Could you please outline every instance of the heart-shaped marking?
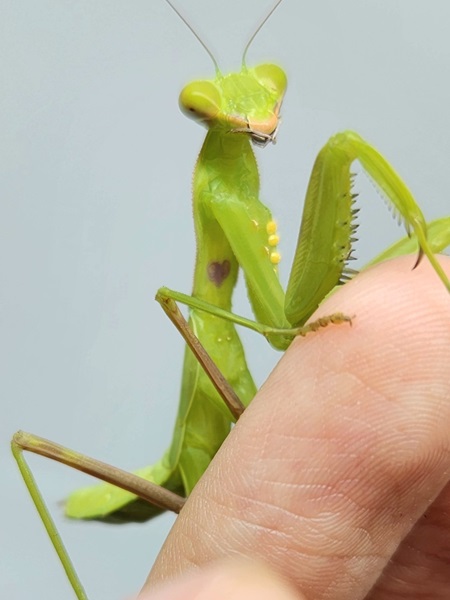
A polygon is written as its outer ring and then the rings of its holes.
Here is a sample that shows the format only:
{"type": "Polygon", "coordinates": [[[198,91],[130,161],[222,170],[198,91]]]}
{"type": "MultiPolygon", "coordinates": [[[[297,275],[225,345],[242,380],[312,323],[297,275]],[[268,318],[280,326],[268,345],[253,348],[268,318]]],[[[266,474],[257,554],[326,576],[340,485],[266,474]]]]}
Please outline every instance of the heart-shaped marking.
{"type": "Polygon", "coordinates": [[[208,278],[216,287],[220,287],[224,281],[228,276],[230,272],[230,264],[229,260],[225,260],[222,262],[213,261],[208,264],[207,270],[208,278]]]}

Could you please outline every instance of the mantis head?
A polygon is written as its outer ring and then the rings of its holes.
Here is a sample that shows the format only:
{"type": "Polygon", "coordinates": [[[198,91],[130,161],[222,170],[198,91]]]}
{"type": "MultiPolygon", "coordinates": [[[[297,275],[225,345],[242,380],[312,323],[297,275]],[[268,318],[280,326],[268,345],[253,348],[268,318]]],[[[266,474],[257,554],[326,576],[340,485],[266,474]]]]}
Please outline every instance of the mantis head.
{"type": "Polygon", "coordinates": [[[280,119],[280,109],[287,85],[287,76],[281,68],[273,64],[264,64],[251,68],[244,67],[239,73],[234,73],[224,76],[220,75],[214,80],[194,81],[185,86],[180,95],[179,101],[181,110],[189,117],[212,129],[220,130],[224,133],[248,135],[253,143],[260,146],[264,146],[271,142],[275,142],[280,119]]]}

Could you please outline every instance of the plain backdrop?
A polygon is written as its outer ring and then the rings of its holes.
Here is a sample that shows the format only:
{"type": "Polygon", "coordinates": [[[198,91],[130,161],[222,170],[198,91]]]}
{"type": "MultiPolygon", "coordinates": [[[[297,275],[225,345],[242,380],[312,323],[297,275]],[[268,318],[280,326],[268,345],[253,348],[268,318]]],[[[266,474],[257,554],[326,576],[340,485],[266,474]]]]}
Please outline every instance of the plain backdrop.
{"type": "MultiPolygon", "coordinates": [[[[192,169],[205,132],[178,112],[177,99],[182,85],[191,79],[213,76],[211,61],[194,37],[163,0],[20,0],[3,0],[0,7],[1,291],[0,548],[0,596],[6,600],[71,598],[71,591],[9,454],[9,438],[20,427],[129,469],[157,460],[170,440],[177,404],[183,343],[152,297],[162,284],[187,292],[190,288],[195,250],[191,218],[190,187],[192,169]]],[[[313,2],[285,0],[256,38],[247,62],[274,60],[286,68],[290,81],[277,145],[257,152],[262,173],[262,197],[271,207],[279,223],[283,256],[281,275],[285,283],[298,229],[304,192],[315,155],[330,134],[349,127],[358,131],[385,153],[407,181],[429,219],[449,214],[450,108],[450,5],[447,0],[317,0],[313,2]]],[[[143,525],[113,526],[67,522],[61,515],[61,499],[89,478],[43,459],[34,459],[32,465],[91,599],[119,599],[139,589],[172,523],[170,514],[143,525]]],[[[178,0],[177,4],[216,55],[224,70],[239,68],[243,46],[272,3],[260,0],[232,1],[178,0]]],[[[362,174],[356,183],[362,209],[359,250],[360,265],[402,234],[373,187],[362,174]]],[[[257,381],[262,383],[279,357],[256,335],[244,334],[257,381]]],[[[235,311],[248,314],[245,294],[241,286],[235,311]]]]}

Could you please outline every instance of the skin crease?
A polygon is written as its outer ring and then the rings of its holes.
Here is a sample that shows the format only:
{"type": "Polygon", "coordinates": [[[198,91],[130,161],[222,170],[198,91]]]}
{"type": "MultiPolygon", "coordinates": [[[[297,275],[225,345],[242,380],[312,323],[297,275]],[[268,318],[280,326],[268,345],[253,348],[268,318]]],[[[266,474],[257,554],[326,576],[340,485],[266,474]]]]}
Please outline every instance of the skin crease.
{"type": "MultiPolygon", "coordinates": [[[[413,272],[413,257],[407,255],[365,271],[327,300],[315,316],[341,311],[355,317],[351,328],[347,325],[333,326],[294,341],[224,444],[177,519],[138,600],[252,598],[327,600],[353,600],[448,599],[450,592],[450,296],[425,259],[413,272]]],[[[450,276],[450,258],[442,257],[442,263],[450,276]]]]}

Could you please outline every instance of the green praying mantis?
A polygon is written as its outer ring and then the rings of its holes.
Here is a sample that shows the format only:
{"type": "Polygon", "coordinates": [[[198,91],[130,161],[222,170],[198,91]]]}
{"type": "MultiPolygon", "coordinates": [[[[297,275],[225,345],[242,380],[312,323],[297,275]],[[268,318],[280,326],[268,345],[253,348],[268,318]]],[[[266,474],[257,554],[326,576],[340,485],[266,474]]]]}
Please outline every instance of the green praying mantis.
{"type": "MultiPolygon", "coordinates": [[[[303,222],[286,296],[279,283],[277,272],[278,255],[276,226],[269,211],[259,200],[259,186],[255,160],[250,143],[264,145],[274,141],[287,78],[278,66],[265,64],[252,69],[244,66],[241,72],[224,77],[218,73],[214,82],[193,82],[182,91],[181,102],[184,111],[209,129],[196,169],[194,183],[194,212],[198,249],[192,297],[161,289],[159,298],[172,315],[174,299],[191,306],[190,326],[245,406],[250,402],[256,390],[248,369],[233,322],[254,328],[264,334],[275,348],[285,349],[296,335],[306,333],[305,323],[325,296],[341,282],[351,250],[354,202],[350,167],[358,159],[415,234],[413,244],[420,247],[448,289],[450,285],[433,254],[449,244],[450,219],[441,219],[426,230],[424,218],[406,186],[380,154],[355,133],[345,132],[333,137],[321,151],[315,164],[307,194],[303,222]],[[231,297],[239,266],[244,272],[257,324],[231,315],[231,297]]],[[[161,498],[158,505],[178,509],[183,505],[178,496],[188,496],[227,434],[234,419],[191,352],[186,350],[180,407],[172,445],[161,461],[140,471],[139,475],[176,493],[161,498]]],[[[72,517],[117,520],[144,520],[156,514],[152,506],[136,498],[133,492],[103,485],[76,493],[68,499],[67,512],[72,517]]],[[[14,438],[23,446],[35,444],[32,449],[47,452],[46,445],[34,436],[28,439],[14,438]]],[[[417,249],[405,240],[390,253],[397,255],[417,249]]],[[[69,462],[78,456],[62,449],[59,457],[69,462]]],[[[346,321],[345,315],[330,315],[330,321],[346,321]]],[[[75,589],[79,598],[86,597],[77,583],[75,589]]],[[[128,488],[134,490],[139,484],[133,479],[128,488]]],[[[82,467],[88,469],[86,459],[81,456],[82,467]]],[[[47,453],[60,450],[52,444],[47,453]]]]}

